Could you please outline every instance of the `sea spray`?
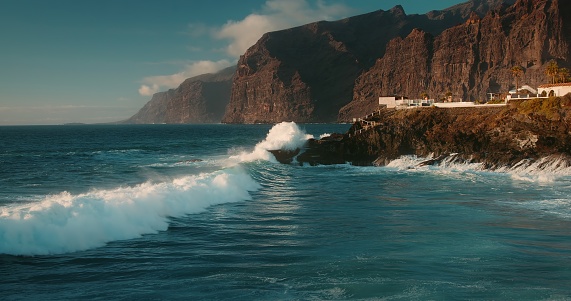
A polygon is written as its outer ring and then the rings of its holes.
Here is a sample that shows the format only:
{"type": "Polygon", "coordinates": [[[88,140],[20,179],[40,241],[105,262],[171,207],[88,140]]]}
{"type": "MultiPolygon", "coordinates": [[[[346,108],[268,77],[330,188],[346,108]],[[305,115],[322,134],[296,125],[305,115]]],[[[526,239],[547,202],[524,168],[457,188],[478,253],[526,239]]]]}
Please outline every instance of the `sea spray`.
{"type": "Polygon", "coordinates": [[[265,139],[256,145],[253,151],[249,152],[243,152],[237,155],[231,156],[230,161],[234,164],[242,162],[249,162],[258,160],[262,160],[276,162],[275,157],[267,150],[294,150],[298,148],[302,148],[309,138],[310,139],[314,137],[306,133],[298,127],[297,123],[291,122],[283,122],[273,126],[269,131],[265,139]]]}
{"type": "Polygon", "coordinates": [[[250,199],[249,191],[259,190],[259,186],[240,166],[212,173],[178,178],[170,182],[141,184],[133,187],[127,187],[110,190],[97,190],[87,193],[75,195],[65,192],[47,197],[41,202],[0,208],[0,254],[32,255],[57,254],[78,251],[102,246],[108,242],[134,238],[168,229],[169,217],[176,217],[200,212],[213,205],[250,199]]]}
{"type": "Polygon", "coordinates": [[[514,180],[519,181],[546,183],[550,183],[560,178],[571,177],[571,164],[567,157],[555,155],[535,160],[523,160],[513,166],[509,166],[492,169],[486,169],[482,163],[476,163],[460,162],[455,155],[451,155],[432,165],[423,164],[433,159],[432,157],[403,156],[390,162],[386,167],[398,170],[427,171],[441,173],[489,172],[507,174],[514,180]]]}

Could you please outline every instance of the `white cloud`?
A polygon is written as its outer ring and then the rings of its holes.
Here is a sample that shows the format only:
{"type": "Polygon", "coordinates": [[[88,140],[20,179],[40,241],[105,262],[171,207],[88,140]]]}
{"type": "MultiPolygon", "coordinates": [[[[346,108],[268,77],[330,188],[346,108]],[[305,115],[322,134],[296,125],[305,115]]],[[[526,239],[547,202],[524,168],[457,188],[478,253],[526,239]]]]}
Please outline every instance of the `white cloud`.
{"type": "Polygon", "coordinates": [[[141,85],[138,91],[140,95],[145,96],[151,96],[159,91],[159,86],[155,84],[149,85],[142,84],[144,85],[141,85]]]}
{"type": "MultiPolygon", "coordinates": [[[[256,42],[264,33],[288,28],[322,20],[332,20],[341,18],[352,14],[354,10],[342,4],[329,4],[322,0],[287,0],[267,0],[258,13],[251,14],[239,21],[230,20],[218,28],[209,28],[202,24],[188,24],[188,35],[195,37],[203,36],[209,33],[215,38],[221,40],[228,40],[228,44],[224,50],[231,58],[227,60],[211,61],[206,60],[187,64],[182,71],[172,75],[152,76],[144,78],[139,89],[139,95],[150,96],[162,89],[175,88],[187,78],[201,74],[215,72],[231,65],[231,61],[234,61],[256,42]]],[[[190,51],[197,48],[189,48],[190,51]]]]}
{"type": "Polygon", "coordinates": [[[226,49],[227,54],[233,57],[238,57],[241,55],[261,37],[264,33],[288,28],[322,20],[331,20],[341,18],[352,13],[352,9],[340,4],[328,4],[323,1],[317,1],[313,4],[306,0],[269,0],[264,5],[260,14],[251,14],[240,21],[229,21],[216,32],[216,38],[231,40],[226,49]]]}
{"type": "Polygon", "coordinates": [[[147,77],[143,79],[143,85],[141,85],[138,91],[141,96],[151,96],[155,93],[164,88],[176,88],[186,79],[195,76],[208,73],[213,73],[230,66],[231,62],[227,60],[220,60],[218,61],[200,61],[187,64],[183,70],[175,74],[169,75],[153,76],[147,77]]]}

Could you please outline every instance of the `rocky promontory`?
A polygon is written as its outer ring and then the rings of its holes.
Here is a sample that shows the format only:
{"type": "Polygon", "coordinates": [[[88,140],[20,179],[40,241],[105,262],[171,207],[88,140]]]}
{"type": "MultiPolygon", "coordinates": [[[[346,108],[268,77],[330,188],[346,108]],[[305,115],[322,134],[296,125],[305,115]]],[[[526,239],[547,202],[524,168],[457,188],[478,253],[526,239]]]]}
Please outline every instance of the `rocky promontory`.
{"type": "Polygon", "coordinates": [[[368,119],[355,123],[347,133],[333,135],[325,139],[308,141],[306,148],[296,157],[297,162],[312,164],[335,164],[348,162],[355,165],[384,165],[402,156],[412,155],[429,159],[425,164],[437,164],[440,160],[453,156],[455,161],[483,164],[485,168],[494,169],[513,166],[522,162],[533,162],[543,158],[556,156],[565,158],[566,162],[571,163],[571,94],[561,98],[539,99],[515,102],[503,107],[441,108],[427,108],[398,110],[390,109],[382,109],[368,119]]]}

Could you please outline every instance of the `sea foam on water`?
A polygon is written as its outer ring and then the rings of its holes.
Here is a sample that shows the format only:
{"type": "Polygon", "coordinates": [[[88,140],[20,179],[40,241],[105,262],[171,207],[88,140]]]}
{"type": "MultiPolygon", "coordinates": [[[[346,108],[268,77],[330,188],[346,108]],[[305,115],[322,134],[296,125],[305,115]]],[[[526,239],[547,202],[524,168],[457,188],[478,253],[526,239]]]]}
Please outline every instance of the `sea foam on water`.
{"type": "Polygon", "coordinates": [[[75,195],[66,192],[46,197],[43,201],[23,205],[0,208],[0,254],[29,255],[57,254],[84,250],[101,246],[108,242],[139,237],[144,234],[149,234],[167,230],[170,217],[178,217],[189,214],[198,213],[213,205],[251,199],[249,191],[257,190],[259,186],[242,168],[236,167],[212,173],[184,177],[161,183],[145,183],[132,187],[127,187],[108,190],[96,190],[87,193],[75,195]]]}
{"type": "Polygon", "coordinates": [[[307,140],[313,137],[304,132],[293,122],[284,122],[274,126],[269,132],[264,140],[257,144],[252,152],[231,157],[232,166],[212,173],[182,177],[172,180],[164,180],[160,183],[145,183],[132,187],[123,187],[110,190],[96,190],[86,193],[74,195],[67,192],[49,196],[38,202],[0,208],[0,254],[27,255],[57,254],[78,251],[102,246],[112,241],[136,238],[144,235],[167,230],[170,217],[177,217],[200,212],[213,205],[251,199],[249,191],[257,190],[260,186],[237,163],[259,160],[276,161],[269,151],[275,149],[294,150],[303,146],[307,140]]]}

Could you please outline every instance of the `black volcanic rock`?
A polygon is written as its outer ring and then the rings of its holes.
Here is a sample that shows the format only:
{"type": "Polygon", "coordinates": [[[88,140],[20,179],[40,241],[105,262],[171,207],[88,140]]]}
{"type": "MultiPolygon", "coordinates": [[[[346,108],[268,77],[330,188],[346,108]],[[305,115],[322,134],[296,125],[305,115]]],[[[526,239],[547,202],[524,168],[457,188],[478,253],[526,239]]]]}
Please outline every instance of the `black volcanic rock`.
{"type": "Polygon", "coordinates": [[[376,123],[374,127],[364,127],[362,123],[355,123],[351,129],[339,139],[325,141],[315,140],[308,141],[306,153],[302,153],[297,156],[297,162],[313,164],[336,164],[342,162],[350,162],[356,165],[383,165],[404,155],[412,155],[435,158],[423,164],[437,164],[445,158],[452,158],[459,162],[482,163],[484,167],[492,169],[504,167],[512,167],[523,162],[535,162],[543,158],[554,157],[562,159],[561,163],[571,167],[571,94],[561,98],[540,99],[515,102],[506,107],[454,108],[453,109],[429,108],[402,110],[384,109],[367,121],[376,123]]]}
{"type": "Polygon", "coordinates": [[[136,124],[167,123],[171,124],[182,123],[219,123],[224,113],[225,108],[229,101],[232,79],[235,72],[235,67],[230,67],[214,74],[205,74],[190,78],[181,83],[178,88],[154,94],[151,100],[133,116],[122,123],[136,124]]]}

